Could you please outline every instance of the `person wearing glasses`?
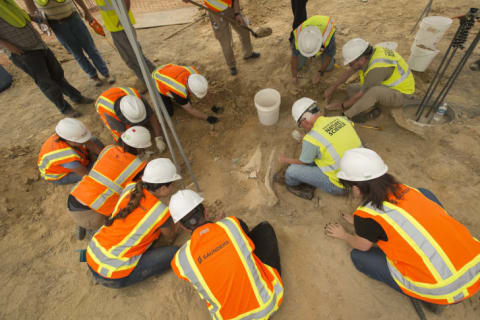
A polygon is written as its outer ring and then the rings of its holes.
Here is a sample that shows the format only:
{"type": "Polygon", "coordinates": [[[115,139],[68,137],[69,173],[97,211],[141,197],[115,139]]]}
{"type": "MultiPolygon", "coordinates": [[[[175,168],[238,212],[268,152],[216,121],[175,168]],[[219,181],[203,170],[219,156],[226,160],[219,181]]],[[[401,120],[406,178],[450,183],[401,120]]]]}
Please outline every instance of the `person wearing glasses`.
{"type": "Polygon", "coordinates": [[[342,53],[344,60],[344,65],[349,67],[333,86],[327,89],[324,95],[327,104],[336,90],[339,86],[347,81],[354,73],[359,72],[360,86],[354,85],[347,87],[347,92],[349,96],[348,100],[341,102],[335,102],[325,106],[328,111],[340,111],[351,120],[358,123],[362,123],[378,117],[381,113],[381,111],[376,104],[386,107],[401,107],[405,102],[415,91],[415,83],[413,75],[407,63],[396,51],[386,48],[378,46],[372,46],[366,41],[360,38],[356,38],[347,42],[342,49],[342,53]]]}
{"type": "Polygon", "coordinates": [[[282,155],[278,157],[279,163],[289,164],[284,177],[277,173],[274,178],[275,182],[285,183],[288,191],[302,198],[312,200],[316,187],[325,192],[337,195],[344,195],[344,188],[336,176],[339,169],[340,159],[347,150],[362,146],[362,142],[353,127],[353,123],[344,117],[339,116],[333,117],[326,117],[322,115],[316,101],[309,98],[303,97],[295,102],[292,107],[292,115],[298,126],[303,128],[307,133],[303,136],[302,149],[299,159],[289,158],[282,155]]]}

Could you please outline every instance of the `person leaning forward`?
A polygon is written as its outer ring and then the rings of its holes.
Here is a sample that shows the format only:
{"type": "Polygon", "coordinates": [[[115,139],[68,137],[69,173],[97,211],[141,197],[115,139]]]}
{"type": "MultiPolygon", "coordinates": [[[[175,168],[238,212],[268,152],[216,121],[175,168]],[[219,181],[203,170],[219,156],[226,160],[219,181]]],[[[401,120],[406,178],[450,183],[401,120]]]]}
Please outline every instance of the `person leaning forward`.
{"type": "Polygon", "coordinates": [[[437,305],[451,305],[472,297],[480,288],[480,242],[471,235],[467,228],[450,216],[432,192],[421,188],[416,189],[400,183],[387,172],[388,168],[378,154],[366,148],[358,148],[347,151],[340,162],[340,171],[336,174],[347,191],[363,202],[353,214],[344,215],[345,219],[354,226],[355,234],[350,234],[338,223],[328,224],[325,228],[328,235],[345,241],[352,247],[351,258],[356,268],[370,277],[388,285],[397,291],[425,303],[428,309],[437,313],[441,308],[437,305]]]}
{"type": "MultiPolygon", "coordinates": [[[[216,38],[219,42],[228,67],[229,67],[231,75],[236,75],[237,71],[235,58],[232,45],[233,43],[231,28],[235,30],[240,38],[242,45],[244,60],[255,59],[260,57],[260,53],[254,52],[252,47],[250,35],[248,30],[241,27],[246,25],[244,18],[242,15],[240,7],[240,0],[204,0],[204,5],[212,11],[220,13],[226,17],[236,21],[239,24],[233,24],[219,16],[209,12],[209,15],[213,31],[216,38]]],[[[181,1],[188,3],[190,1],[184,0],[181,1]]]]}
{"type": "Polygon", "coordinates": [[[293,38],[291,38],[292,55],[291,60],[291,70],[294,84],[298,82],[298,73],[305,62],[305,58],[316,56],[320,56],[321,62],[320,68],[313,78],[313,84],[318,84],[323,76],[325,72],[329,72],[333,70],[335,61],[336,48],[335,35],[335,27],[331,17],[316,15],[309,18],[299,25],[293,32],[293,38]]]}
{"type": "Polygon", "coordinates": [[[284,177],[277,173],[274,178],[276,182],[285,183],[288,190],[297,196],[310,200],[314,197],[314,188],[320,188],[322,191],[337,195],[344,195],[344,188],[336,176],[339,169],[339,162],[345,151],[354,148],[360,147],[362,143],[353,127],[353,123],[344,117],[322,117],[317,103],[312,99],[304,97],[296,101],[292,107],[292,115],[298,126],[304,128],[308,133],[304,135],[301,154],[299,159],[288,158],[282,155],[278,159],[280,163],[289,164],[284,177]]]}
{"type": "Polygon", "coordinates": [[[81,116],[80,112],[74,110],[70,104],[64,99],[64,95],[68,96],[74,103],[83,104],[93,103],[93,99],[85,97],[65,79],[64,71],[61,65],[57,60],[52,51],[48,48],[32,25],[30,16],[16,4],[14,0],[0,0],[0,48],[3,48],[6,52],[13,64],[29,75],[35,82],[42,92],[56,107],[62,114],[76,118],[81,116]]]}
{"type": "MultiPolygon", "coordinates": [[[[197,69],[191,66],[181,66],[173,64],[169,64],[158,67],[152,74],[152,77],[155,81],[158,90],[165,106],[170,116],[174,115],[174,111],[172,99],[177,103],[188,113],[192,116],[199,119],[205,120],[212,125],[220,120],[214,116],[209,116],[203,112],[193,108],[190,100],[191,92],[199,99],[203,99],[207,95],[208,89],[208,82],[206,78],[198,73],[197,69]]],[[[219,112],[220,107],[212,106],[212,112],[219,112]]]]}
{"type": "Polygon", "coordinates": [[[355,86],[346,87],[350,98],[342,103],[338,102],[332,103],[326,106],[326,110],[335,110],[342,111],[344,115],[353,121],[361,123],[377,117],[381,114],[380,109],[375,107],[377,103],[386,107],[401,107],[404,103],[406,98],[409,98],[415,91],[415,83],[413,75],[408,65],[405,61],[396,51],[378,46],[372,46],[364,40],[359,38],[356,38],[349,41],[343,46],[342,53],[344,60],[344,65],[348,65],[349,67],[333,86],[327,89],[324,94],[326,102],[329,102],[333,94],[339,86],[347,81],[355,72],[359,73],[361,87],[355,86]]]}
{"type": "Polygon", "coordinates": [[[85,232],[83,229],[92,230],[97,230],[105,221],[106,217],[111,215],[120,196],[127,184],[138,179],[146,164],[137,155],[147,148],[151,146],[151,137],[149,132],[146,128],[139,126],[135,126],[130,128],[122,134],[121,138],[117,144],[108,146],[103,149],[88,175],[84,176],[81,181],[74,186],[70,193],[67,203],[67,208],[73,219],[80,229],[78,230],[80,241],[85,232]]]}
{"type": "Polygon", "coordinates": [[[42,178],[49,182],[62,185],[75,183],[80,181],[83,176],[87,175],[91,167],[104,146],[101,141],[91,135],[91,133],[84,125],[81,121],[71,118],[65,118],[59,121],[55,129],[55,133],[46,140],[42,146],[39,154],[37,163],[42,178]]]}
{"type": "Polygon", "coordinates": [[[159,121],[146,99],[134,88],[128,87],[113,87],[102,93],[97,99],[95,104],[96,110],[104,124],[110,131],[115,141],[118,141],[122,133],[130,127],[135,125],[147,127],[152,131],[157,148],[161,154],[167,148],[163,138],[159,121]]]}
{"type": "Polygon", "coordinates": [[[192,233],[191,238],[180,248],[171,262],[172,269],[179,278],[191,283],[205,301],[212,319],[268,319],[281,305],[283,298],[284,290],[281,278],[280,258],[276,236],[273,227],[267,222],[262,222],[250,231],[247,225],[240,219],[233,217],[227,217],[215,223],[207,220],[206,215],[206,210],[202,203],[204,199],[195,192],[190,190],[180,190],[171,197],[169,205],[174,223],[179,222],[181,227],[192,233]]]}

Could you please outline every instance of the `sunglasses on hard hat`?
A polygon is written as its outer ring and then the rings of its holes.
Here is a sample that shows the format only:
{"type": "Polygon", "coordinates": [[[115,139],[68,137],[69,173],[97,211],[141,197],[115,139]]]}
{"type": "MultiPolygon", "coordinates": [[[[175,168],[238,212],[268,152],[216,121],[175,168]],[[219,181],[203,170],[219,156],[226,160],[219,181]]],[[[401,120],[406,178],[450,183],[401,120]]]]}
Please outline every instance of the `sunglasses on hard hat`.
{"type": "Polygon", "coordinates": [[[300,127],[301,127],[301,123],[307,119],[304,117],[305,113],[309,112],[313,114],[319,112],[319,108],[315,103],[313,104],[305,110],[303,114],[302,114],[297,122],[297,126],[300,127]]]}

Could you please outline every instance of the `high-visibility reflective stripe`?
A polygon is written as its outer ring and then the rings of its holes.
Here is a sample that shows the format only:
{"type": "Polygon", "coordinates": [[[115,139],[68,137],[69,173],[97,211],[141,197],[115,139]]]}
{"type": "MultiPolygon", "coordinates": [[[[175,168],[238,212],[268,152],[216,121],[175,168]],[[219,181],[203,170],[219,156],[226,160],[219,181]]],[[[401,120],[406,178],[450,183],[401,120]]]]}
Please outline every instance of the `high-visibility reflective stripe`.
{"type": "Polygon", "coordinates": [[[69,148],[64,148],[66,149],[61,149],[48,153],[42,157],[39,167],[40,170],[45,170],[49,167],[51,162],[54,161],[58,161],[70,157],[80,158],[80,157],[73,149],[69,148]]]}
{"type": "Polygon", "coordinates": [[[383,84],[388,87],[393,87],[399,84],[405,80],[410,74],[411,72],[409,68],[406,72],[403,68],[402,68],[398,62],[394,60],[379,58],[380,59],[375,59],[370,62],[367,71],[369,71],[368,69],[376,63],[383,63],[391,65],[396,67],[398,71],[401,76],[399,79],[392,83],[388,84],[383,84]]]}
{"type": "Polygon", "coordinates": [[[119,89],[123,90],[127,95],[137,96],[138,98],[138,96],[132,88],[128,87],[120,87],[119,89]]]}
{"type": "Polygon", "coordinates": [[[323,37],[323,44],[325,44],[333,29],[333,25],[331,21],[331,18],[329,18],[325,29],[322,35],[323,37]]]}
{"type": "Polygon", "coordinates": [[[132,183],[130,183],[124,188],[122,193],[115,206],[115,208],[113,211],[113,213],[118,213],[119,209],[119,206],[122,202],[125,197],[130,193],[131,193],[136,186],[136,183],[134,182],[132,183]]]}
{"type": "Polygon", "coordinates": [[[251,253],[248,248],[248,244],[247,240],[243,237],[234,222],[227,218],[216,223],[220,226],[226,231],[228,235],[233,237],[234,240],[233,244],[243,259],[240,259],[245,262],[249,272],[247,272],[253,283],[256,287],[257,300],[259,295],[263,303],[264,304],[268,302],[270,295],[259,273],[251,253]]]}
{"type": "Polygon", "coordinates": [[[183,66],[183,68],[187,70],[190,74],[198,74],[198,72],[191,67],[187,66],[183,66]]]}
{"type": "Polygon", "coordinates": [[[335,170],[339,169],[339,163],[341,159],[334,147],[327,139],[317,132],[313,130],[312,130],[307,134],[310,135],[324,146],[334,161],[333,165],[318,167],[323,171],[321,172],[326,172],[335,170]]]}
{"type": "Polygon", "coordinates": [[[158,72],[156,72],[154,76],[155,76],[155,79],[163,83],[173,89],[179,93],[184,95],[185,98],[187,96],[187,92],[186,87],[177,82],[173,79],[158,72]]]}
{"type": "Polygon", "coordinates": [[[469,285],[474,283],[480,279],[480,255],[475,259],[473,261],[473,266],[471,262],[465,266],[457,273],[461,276],[455,277],[454,281],[446,285],[442,283],[438,284],[425,284],[415,283],[402,275],[388,259],[387,264],[394,279],[402,286],[408,290],[421,295],[429,296],[434,299],[445,299],[450,295],[455,294],[451,297],[454,301],[458,301],[464,298],[464,294],[461,292],[456,295],[456,291],[466,289],[469,285]]]}
{"type": "Polygon", "coordinates": [[[398,70],[401,75],[401,77],[397,80],[392,83],[385,85],[389,87],[394,87],[398,85],[402,82],[410,75],[411,71],[409,68],[406,73],[398,64],[398,70]]]}
{"type": "Polygon", "coordinates": [[[48,180],[58,180],[62,178],[68,174],[69,173],[55,174],[47,174],[43,172],[41,172],[42,177],[43,177],[48,180]]]}
{"type": "Polygon", "coordinates": [[[204,280],[201,282],[197,275],[202,276],[192,259],[190,263],[188,257],[192,257],[190,252],[187,253],[187,249],[190,251],[189,247],[190,240],[180,248],[177,253],[176,257],[182,273],[189,279],[192,284],[196,289],[200,296],[210,304],[209,310],[212,316],[216,318],[216,314],[219,310],[219,306],[215,298],[208,288],[203,286],[202,283],[204,280]],[[195,271],[192,269],[195,268],[195,271]]]}
{"type": "Polygon", "coordinates": [[[219,11],[223,11],[230,7],[226,4],[222,2],[215,0],[207,0],[206,2],[213,7],[217,8],[219,11]]]}
{"type": "Polygon", "coordinates": [[[90,255],[97,264],[101,267],[99,273],[105,277],[109,277],[112,271],[119,271],[124,269],[128,269],[135,266],[141,258],[141,254],[130,258],[109,257],[110,253],[107,252],[97,244],[97,240],[93,237],[89,244],[89,248],[92,254],[90,255]],[[115,270],[110,270],[111,267],[115,270]]]}
{"type": "Polygon", "coordinates": [[[100,194],[90,206],[92,209],[97,210],[112,196],[116,193],[110,189],[106,189],[102,194],[100,194]]]}
{"type": "MultiPolygon", "coordinates": [[[[143,162],[140,158],[136,157],[124,170],[117,178],[115,181],[116,184],[121,185],[137,170],[141,165],[142,167],[143,162]]],[[[121,193],[120,191],[119,194],[121,193]]]]}
{"type": "Polygon", "coordinates": [[[253,320],[266,319],[266,318],[275,308],[278,302],[278,300],[277,296],[282,294],[283,289],[281,285],[277,282],[276,282],[274,286],[274,291],[270,301],[267,306],[266,306],[262,309],[261,310],[254,313],[239,317],[239,318],[236,319],[247,320],[253,320]]]}
{"type": "Polygon", "coordinates": [[[374,211],[378,214],[382,215],[394,229],[400,233],[422,259],[432,274],[438,281],[445,280],[452,276],[454,269],[450,261],[445,261],[443,257],[448,258],[440,247],[436,243],[432,243],[433,239],[428,235],[428,237],[432,239],[429,241],[426,236],[428,232],[412,217],[407,212],[400,208],[392,208],[385,204],[384,201],[383,211],[373,207],[371,203],[367,204],[365,207],[371,210],[366,211],[368,212],[374,211]]]}
{"type": "Polygon", "coordinates": [[[108,152],[112,147],[113,149],[114,145],[109,145],[105,147],[100,153],[97,158],[98,159],[102,158],[106,152],[108,152]]]}
{"type": "Polygon", "coordinates": [[[109,179],[97,171],[93,169],[92,169],[89,174],[90,177],[101,184],[114,191],[119,194],[121,194],[123,190],[123,188],[119,185],[109,179]]]}
{"type": "Polygon", "coordinates": [[[113,103],[105,98],[103,97],[99,97],[97,101],[97,106],[100,105],[107,108],[108,109],[113,113],[114,113],[114,103],[113,103]]]}
{"type": "Polygon", "coordinates": [[[125,252],[136,244],[140,242],[143,237],[150,232],[162,215],[164,215],[169,208],[159,201],[148,211],[148,212],[131,232],[118,244],[110,249],[111,253],[117,256],[121,256],[125,252]]]}

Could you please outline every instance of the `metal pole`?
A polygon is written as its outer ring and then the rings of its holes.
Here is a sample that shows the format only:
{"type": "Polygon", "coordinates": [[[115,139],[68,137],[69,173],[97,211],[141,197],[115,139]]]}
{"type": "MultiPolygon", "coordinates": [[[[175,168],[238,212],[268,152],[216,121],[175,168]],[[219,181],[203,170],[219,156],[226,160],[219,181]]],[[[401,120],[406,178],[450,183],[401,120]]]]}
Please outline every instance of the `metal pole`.
{"type": "MultiPolygon", "coordinates": [[[[152,98],[154,106],[154,110],[160,122],[164,136],[172,158],[176,165],[178,170],[179,166],[170,140],[167,133],[164,120],[165,119],[172,133],[174,139],[187,167],[197,190],[199,193],[201,191],[198,183],[178,137],[167,111],[159,94],[154,85],[153,80],[147,66],[136,39],[133,27],[130,22],[126,8],[123,0],[110,0],[124,29],[128,39],[133,49],[140,66],[144,80],[147,86],[149,93],[152,98]]],[[[182,178],[182,184],[184,188],[184,183],[182,178]]]]}
{"type": "Polygon", "coordinates": [[[429,14],[433,0],[429,0],[429,1],[421,14],[418,19],[416,23],[412,29],[411,29],[410,33],[411,35],[425,14],[425,16],[426,18],[429,14]]]}

